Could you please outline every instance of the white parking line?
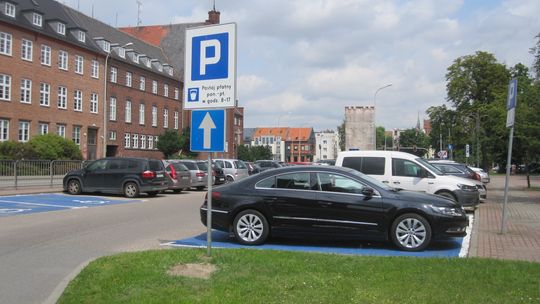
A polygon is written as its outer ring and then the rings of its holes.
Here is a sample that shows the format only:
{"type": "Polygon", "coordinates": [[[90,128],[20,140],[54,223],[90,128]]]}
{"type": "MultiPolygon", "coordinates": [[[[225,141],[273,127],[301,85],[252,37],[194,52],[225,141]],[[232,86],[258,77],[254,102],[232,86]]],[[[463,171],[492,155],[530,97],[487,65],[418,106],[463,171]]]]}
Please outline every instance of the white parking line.
{"type": "Polygon", "coordinates": [[[469,224],[466,229],[467,233],[462,242],[462,246],[459,255],[460,258],[467,257],[469,249],[470,240],[472,231],[472,227],[474,223],[474,215],[470,214],[468,218],[469,218],[469,224]]]}
{"type": "Polygon", "coordinates": [[[6,203],[17,204],[35,206],[55,207],[58,208],[75,209],[79,209],[88,208],[87,206],[83,206],[79,207],[75,206],[64,206],[58,205],[44,204],[38,203],[20,202],[16,201],[0,200],[0,203],[6,203]]]}

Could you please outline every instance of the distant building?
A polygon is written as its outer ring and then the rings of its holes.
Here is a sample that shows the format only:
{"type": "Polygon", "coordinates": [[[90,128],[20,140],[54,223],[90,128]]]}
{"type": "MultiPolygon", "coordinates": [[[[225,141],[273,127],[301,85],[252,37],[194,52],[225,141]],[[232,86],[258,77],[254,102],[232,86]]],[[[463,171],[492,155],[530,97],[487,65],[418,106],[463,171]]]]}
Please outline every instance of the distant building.
{"type": "Polygon", "coordinates": [[[430,135],[431,131],[431,123],[429,119],[424,119],[423,122],[423,131],[426,135],[430,135]]]}
{"type": "Polygon", "coordinates": [[[337,154],[341,151],[340,146],[339,135],[337,131],[329,130],[325,130],[327,131],[315,132],[316,144],[316,148],[315,146],[316,154],[315,159],[316,161],[330,159],[337,159],[337,154]]]}
{"type": "Polygon", "coordinates": [[[376,142],[375,137],[375,107],[371,106],[350,106],[345,108],[345,150],[375,150],[375,146],[376,142]]]}
{"type": "Polygon", "coordinates": [[[281,127],[277,128],[256,128],[255,132],[251,141],[251,146],[267,146],[271,148],[274,160],[289,162],[313,162],[315,154],[315,136],[312,128],[296,128],[281,127]]]}

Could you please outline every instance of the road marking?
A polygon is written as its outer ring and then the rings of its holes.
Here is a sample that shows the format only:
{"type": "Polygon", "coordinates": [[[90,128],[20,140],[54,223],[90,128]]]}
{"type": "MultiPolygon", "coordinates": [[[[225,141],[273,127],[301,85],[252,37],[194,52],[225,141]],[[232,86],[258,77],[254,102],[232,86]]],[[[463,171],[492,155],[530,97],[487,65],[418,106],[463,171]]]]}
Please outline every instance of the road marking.
{"type": "Polygon", "coordinates": [[[0,214],[8,214],[19,213],[32,210],[33,209],[0,209],[0,214]]]}
{"type": "Polygon", "coordinates": [[[37,206],[54,207],[58,208],[75,209],[79,209],[88,208],[87,206],[83,206],[79,207],[75,206],[66,206],[56,205],[46,204],[36,203],[20,202],[16,201],[0,200],[0,203],[8,203],[15,204],[28,205],[33,206],[31,205],[37,206]]]}
{"type": "Polygon", "coordinates": [[[467,234],[466,235],[463,240],[461,249],[459,253],[459,257],[461,258],[463,257],[467,257],[468,255],[470,240],[472,231],[472,227],[474,223],[474,215],[471,214],[468,218],[469,220],[469,224],[466,229],[467,234]]]}
{"type": "Polygon", "coordinates": [[[103,204],[110,202],[111,201],[97,200],[73,200],[73,202],[77,202],[83,204],[92,204],[96,205],[103,204]]]}

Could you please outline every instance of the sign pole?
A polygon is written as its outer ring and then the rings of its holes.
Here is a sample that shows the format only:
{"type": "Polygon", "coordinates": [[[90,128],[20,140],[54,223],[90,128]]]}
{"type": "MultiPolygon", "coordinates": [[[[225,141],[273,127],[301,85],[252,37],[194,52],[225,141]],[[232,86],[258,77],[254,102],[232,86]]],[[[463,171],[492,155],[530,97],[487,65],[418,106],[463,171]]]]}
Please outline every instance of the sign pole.
{"type": "Polygon", "coordinates": [[[510,131],[508,151],[507,155],[505,187],[503,207],[502,214],[501,233],[505,234],[507,229],[506,225],[507,217],[507,205],[508,199],[509,183],[511,168],[511,161],[513,141],[513,137],[515,121],[515,110],[517,102],[517,78],[510,79],[509,86],[507,104],[507,116],[506,127],[510,127],[510,131]]]}
{"type": "Polygon", "coordinates": [[[506,225],[507,217],[507,205],[508,197],[509,183],[511,167],[511,157],[512,153],[513,139],[514,127],[512,126],[510,130],[509,144],[507,162],[506,174],[505,183],[504,200],[503,204],[502,217],[502,223],[501,234],[505,234],[507,229],[506,225]]]}
{"type": "Polygon", "coordinates": [[[208,168],[207,189],[208,189],[207,196],[207,251],[207,256],[210,257],[211,255],[212,232],[212,155],[211,151],[208,155],[208,168]]]}

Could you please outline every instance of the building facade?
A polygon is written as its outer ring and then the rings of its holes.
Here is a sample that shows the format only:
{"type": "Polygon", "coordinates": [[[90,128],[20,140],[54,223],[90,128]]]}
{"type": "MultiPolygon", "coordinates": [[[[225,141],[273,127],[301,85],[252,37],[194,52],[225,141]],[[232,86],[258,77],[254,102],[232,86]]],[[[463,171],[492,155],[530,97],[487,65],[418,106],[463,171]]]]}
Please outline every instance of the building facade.
{"type": "Polygon", "coordinates": [[[345,150],[375,150],[376,139],[375,136],[375,106],[350,106],[345,108],[345,150]]]}
{"type": "Polygon", "coordinates": [[[315,161],[326,160],[333,160],[337,159],[337,154],[341,151],[340,146],[339,135],[337,131],[329,130],[325,130],[327,131],[315,132],[316,145],[315,146],[316,150],[315,161]]]}
{"type": "Polygon", "coordinates": [[[272,152],[274,161],[275,160],[286,162],[313,162],[315,154],[315,136],[312,128],[296,128],[281,127],[277,128],[256,128],[252,138],[251,145],[254,146],[269,146],[272,152]]]}

